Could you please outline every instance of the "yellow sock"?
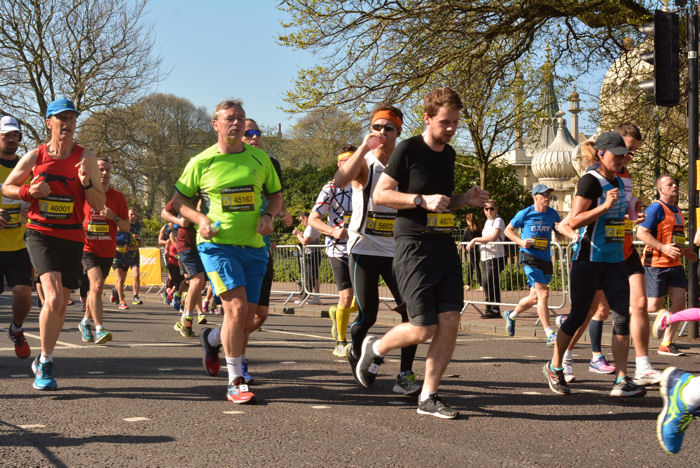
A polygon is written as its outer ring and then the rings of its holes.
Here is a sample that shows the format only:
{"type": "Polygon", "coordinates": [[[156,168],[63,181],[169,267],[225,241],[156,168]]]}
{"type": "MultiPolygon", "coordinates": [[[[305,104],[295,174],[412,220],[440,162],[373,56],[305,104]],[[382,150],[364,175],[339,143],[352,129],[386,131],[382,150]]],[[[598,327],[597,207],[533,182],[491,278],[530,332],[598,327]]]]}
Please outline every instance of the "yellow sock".
{"type": "Polygon", "coordinates": [[[348,325],[350,313],[350,308],[346,308],[339,305],[336,310],[337,331],[338,341],[341,342],[346,342],[347,340],[346,333],[348,325]]]}
{"type": "Polygon", "coordinates": [[[669,341],[663,340],[661,344],[663,346],[669,346],[671,343],[670,339],[669,341]]]}
{"type": "Polygon", "coordinates": [[[355,297],[353,296],[352,302],[349,309],[349,313],[352,313],[358,311],[358,306],[355,297]]]}

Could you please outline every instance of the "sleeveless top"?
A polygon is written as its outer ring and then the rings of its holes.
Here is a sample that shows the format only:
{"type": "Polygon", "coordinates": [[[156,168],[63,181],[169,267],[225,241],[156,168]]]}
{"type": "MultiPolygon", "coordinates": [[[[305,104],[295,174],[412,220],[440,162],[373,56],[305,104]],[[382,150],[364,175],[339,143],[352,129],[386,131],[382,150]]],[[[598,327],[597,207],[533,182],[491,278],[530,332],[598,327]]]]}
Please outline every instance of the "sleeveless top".
{"type": "Polygon", "coordinates": [[[350,252],[354,253],[386,257],[394,257],[393,227],[396,214],[395,209],[375,204],[372,195],[378,180],[386,167],[370,152],[365,155],[365,160],[369,168],[367,181],[362,189],[352,188],[352,215],[349,226],[349,237],[348,244],[350,252]]]}
{"type": "MultiPolygon", "coordinates": [[[[680,211],[674,213],[668,206],[668,205],[660,200],[657,200],[653,203],[659,203],[662,207],[665,215],[663,220],[657,224],[656,231],[656,239],[663,244],[673,243],[683,246],[686,242],[684,219],[680,211]]],[[[659,251],[653,249],[645,245],[642,255],[642,264],[646,266],[664,268],[678,266],[682,265],[682,257],[673,259],[659,251]]]]}
{"type": "Polygon", "coordinates": [[[51,193],[44,197],[32,200],[28,215],[29,221],[26,227],[50,236],[78,242],[84,242],[83,217],[83,206],[85,202],[85,193],[78,176],[78,169],[76,165],[82,159],[83,148],[76,144],[71,154],[66,159],[53,159],[48,154],[46,144],[42,144],[37,150],[37,157],[33,172],[34,177],[39,176],[51,187],[51,193]]]}
{"type": "MultiPolygon", "coordinates": [[[[591,224],[584,227],[583,234],[577,242],[573,260],[585,260],[600,263],[618,263],[624,261],[624,252],[623,245],[625,237],[625,217],[628,204],[625,196],[620,196],[611,208],[591,224]]],[[[587,173],[595,177],[601,185],[602,194],[589,209],[592,209],[604,203],[608,191],[618,187],[620,193],[624,195],[624,185],[620,177],[615,177],[615,185],[613,185],[597,171],[591,171],[587,173]]]]}

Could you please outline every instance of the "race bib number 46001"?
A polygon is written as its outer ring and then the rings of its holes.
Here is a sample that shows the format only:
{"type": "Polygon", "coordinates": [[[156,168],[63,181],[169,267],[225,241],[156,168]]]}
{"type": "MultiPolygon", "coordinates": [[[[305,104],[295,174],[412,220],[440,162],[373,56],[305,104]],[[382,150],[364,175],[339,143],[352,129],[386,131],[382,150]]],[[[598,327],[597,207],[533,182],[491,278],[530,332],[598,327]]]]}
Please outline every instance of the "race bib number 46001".
{"type": "Polygon", "coordinates": [[[224,189],[220,190],[222,212],[236,212],[253,211],[255,204],[255,194],[253,185],[245,185],[247,186],[242,186],[224,189]]]}
{"type": "Polygon", "coordinates": [[[72,217],[74,206],[73,198],[71,196],[63,195],[48,195],[47,197],[39,199],[38,203],[40,215],[46,219],[52,219],[56,220],[63,219],[71,219],[72,217]]]}

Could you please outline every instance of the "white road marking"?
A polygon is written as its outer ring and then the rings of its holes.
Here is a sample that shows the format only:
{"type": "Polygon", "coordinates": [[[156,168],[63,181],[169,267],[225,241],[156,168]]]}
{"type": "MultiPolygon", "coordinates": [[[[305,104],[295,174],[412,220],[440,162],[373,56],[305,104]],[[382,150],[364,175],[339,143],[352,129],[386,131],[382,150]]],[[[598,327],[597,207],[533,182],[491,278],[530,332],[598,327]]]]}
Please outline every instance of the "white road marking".
{"type": "Polygon", "coordinates": [[[159,368],[156,370],[163,372],[170,372],[174,370],[173,368],[159,368]]]}
{"type": "Polygon", "coordinates": [[[403,406],[406,402],[396,400],[392,400],[387,402],[388,405],[397,406],[403,406]]]}
{"type": "Polygon", "coordinates": [[[528,391],[522,392],[523,395],[542,395],[542,393],[540,392],[528,391]]]}
{"type": "Polygon", "coordinates": [[[245,414],[245,412],[243,411],[237,411],[234,410],[230,411],[223,411],[224,414],[229,414],[234,415],[241,414],[245,414]]]}
{"type": "Polygon", "coordinates": [[[13,378],[22,378],[31,377],[31,375],[27,374],[11,374],[10,377],[13,378]]]}
{"type": "Polygon", "coordinates": [[[295,364],[298,362],[294,361],[281,361],[280,364],[291,365],[291,364],[295,364]]]}
{"type": "Polygon", "coordinates": [[[307,334],[295,332],[291,332],[266,328],[266,331],[280,334],[291,335],[305,337],[315,338],[326,341],[334,341],[334,338],[330,337],[315,335],[311,334],[307,334]]]}
{"type": "Polygon", "coordinates": [[[26,425],[18,425],[19,428],[24,429],[31,429],[40,428],[44,428],[47,426],[40,424],[28,424],[26,425]]]}
{"type": "Polygon", "coordinates": [[[150,419],[146,417],[131,417],[127,418],[123,418],[124,421],[129,422],[130,422],[149,421],[150,419]]]}
{"type": "Polygon", "coordinates": [[[480,359],[495,359],[495,357],[491,356],[484,356],[480,357],[480,359]]]}
{"type": "Polygon", "coordinates": [[[105,373],[102,371],[88,371],[87,373],[91,375],[101,375],[105,373]]]}
{"type": "Polygon", "coordinates": [[[578,392],[587,393],[598,393],[598,391],[590,389],[577,389],[578,392]]]}
{"type": "Polygon", "coordinates": [[[324,405],[312,405],[311,408],[314,409],[330,409],[330,406],[324,405]]]}

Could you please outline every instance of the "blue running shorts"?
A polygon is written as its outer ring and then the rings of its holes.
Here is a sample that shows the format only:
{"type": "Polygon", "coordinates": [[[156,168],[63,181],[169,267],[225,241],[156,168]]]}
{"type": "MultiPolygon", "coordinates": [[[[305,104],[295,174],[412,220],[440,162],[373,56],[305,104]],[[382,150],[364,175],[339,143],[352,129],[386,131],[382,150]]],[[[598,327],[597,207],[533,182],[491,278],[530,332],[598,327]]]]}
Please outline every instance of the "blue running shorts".
{"type": "Polygon", "coordinates": [[[251,247],[205,242],[197,245],[201,260],[216,295],[220,295],[229,290],[242,286],[246,289],[248,303],[257,303],[259,296],[262,282],[267,268],[268,254],[264,247],[257,248],[251,247]]]}

